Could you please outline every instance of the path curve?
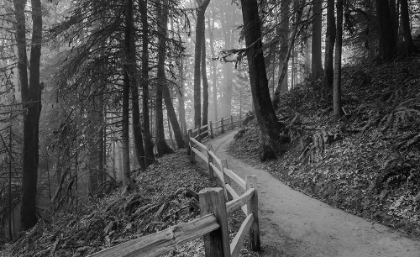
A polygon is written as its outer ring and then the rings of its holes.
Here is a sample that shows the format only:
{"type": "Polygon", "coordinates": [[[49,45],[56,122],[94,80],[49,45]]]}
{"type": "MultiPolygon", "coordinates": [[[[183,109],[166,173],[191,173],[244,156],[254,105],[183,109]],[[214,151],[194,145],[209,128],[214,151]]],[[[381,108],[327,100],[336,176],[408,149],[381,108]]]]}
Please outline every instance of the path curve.
{"type": "Polygon", "coordinates": [[[363,257],[367,256],[390,257],[420,257],[420,242],[407,238],[398,232],[377,223],[374,223],[332,207],[328,205],[294,190],[284,184],[267,172],[250,166],[227,154],[226,149],[228,145],[232,140],[236,131],[231,131],[205,143],[207,145],[211,144],[218,157],[228,160],[228,167],[243,178],[247,175],[256,175],[258,182],[261,238],[264,252],[259,256],[316,257],[314,256],[330,257],[363,257]]]}

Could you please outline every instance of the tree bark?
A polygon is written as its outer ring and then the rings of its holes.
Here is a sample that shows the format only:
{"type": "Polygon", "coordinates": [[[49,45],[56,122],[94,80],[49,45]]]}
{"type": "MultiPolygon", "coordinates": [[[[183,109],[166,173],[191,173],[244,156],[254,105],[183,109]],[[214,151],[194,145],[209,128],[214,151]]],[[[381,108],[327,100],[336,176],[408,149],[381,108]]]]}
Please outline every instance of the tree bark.
{"type": "Polygon", "coordinates": [[[205,32],[205,25],[203,22],[202,37],[202,48],[201,50],[202,54],[201,59],[201,74],[203,86],[203,103],[202,122],[202,126],[204,126],[208,124],[208,116],[209,98],[208,87],[209,89],[207,76],[206,61],[206,53],[205,32]]]}
{"type": "Polygon", "coordinates": [[[376,6],[378,22],[379,44],[379,50],[378,61],[379,63],[384,62],[388,62],[392,60],[395,56],[396,52],[396,41],[393,29],[394,24],[391,14],[389,6],[389,0],[376,0],[376,6]]]}
{"type": "Polygon", "coordinates": [[[334,78],[334,70],[333,66],[334,60],[334,45],[336,34],[334,8],[334,0],[328,0],[327,3],[328,4],[327,9],[327,27],[325,47],[325,59],[324,64],[325,62],[324,79],[324,86],[323,91],[324,95],[330,94],[333,88],[334,78]]]}
{"type": "Polygon", "coordinates": [[[148,75],[149,67],[149,56],[148,52],[149,38],[149,29],[147,13],[147,0],[139,0],[139,4],[140,10],[142,27],[143,31],[142,36],[142,86],[143,92],[142,96],[143,104],[143,117],[144,135],[143,142],[144,140],[145,162],[145,168],[149,165],[154,162],[153,145],[151,138],[150,128],[149,109],[149,73],[148,75]]]}
{"type": "Polygon", "coordinates": [[[404,41],[406,48],[406,52],[407,56],[410,55],[414,48],[414,45],[411,33],[410,20],[408,9],[408,5],[407,0],[401,0],[401,22],[404,40],[404,41]]]}
{"type": "MultiPolygon", "coordinates": [[[[217,90],[217,77],[216,62],[214,59],[212,62],[212,98],[214,117],[214,121],[218,121],[218,111],[217,90]]],[[[212,57],[213,58],[215,57],[214,40],[214,27],[215,13],[214,6],[212,11],[213,17],[211,25],[210,27],[210,18],[208,21],[209,29],[210,49],[212,57]]]]}
{"type": "Polygon", "coordinates": [[[279,64],[279,73],[280,77],[282,72],[285,65],[286,72],[280,85],[280,95],[288,91],[288,78],[287,74],[288,66],[288,60],[287,56],[289,45],[290,23],[289,21],[291,0],[287,0],[285,1],[281,1],[281,7],[280,5],[281,11],[280,30],[278,34],[280,35],[280,41],[279,64]]]}
{"type": "Polygon", "coordinates": [[[179,65],[178,64],[179,76],[179,83],[178,88],[179,86],[178,97],[178,108],[180,125],[182,134],[185,135],[187,134],[187,130],[185,112],[185,103],[184,99],[185,95],[184,90],[185,85],[184,84],[184,66],[183,59],[181,59],[179,65]]]}
{"type": "Polygon", "coordinates": [[[145,152],[143,146],[143,136],[141,131],[138,88],[137,79],[136,57],[135,44],[135,32],[133,16],[133,0],[126,0],[126,10],[125,33],[125,44],[124,48],[125,52],[125,62],[124,66],[125,72],[128,77],[129,81],[129,88],[131,89],[132,117],[132,125],[134,141],[134,145],[136,158],[142,170],[145,170],[145,152]]]}
{"type": "Polygon", "coordinates": [[[322,22],[322,4],[323,0],[313,0],[313,13],[314,17],[312,27],[312,79],[315,80],[321,76],[323,71],[322,67],[321,54],[322,56],[321,45],[322,22]]]}
{"type": "Polygon", "coordinates": [[[26,110],[23,120],[23,144],[22,155],[23,159],[22,174],[22,181],[21,220],[22,230],[27,230],[34,226],[37,222],[36,211],[36,203],[39,153],[39,121],[41,109],[41,100],[42,86],[40,82],[40,64],[42,33],[42,21],[41,4],[40,0],[31,0],[32,10],[32,31],[30,59],[29,68],[31,66],[28,80],[28,65],[26,49],[26,37],[25,10],[26,0],[14,0],[15,15],[16,21],[16,34],[18,63],[17,65],[19,74],[18,77],[21,88],[21,92],[23,109],[26,110]]]}
{"type": "Polygon", "coordinates": [[[277,147],[276,143],[279,138],[279,134],[284,125],[278,121],[272,104],[271,104],[264,58],[262,50],[261,21],[260,23],[258,8],[258,4],[256,0],[241,0],[244,25],[244,33],[247,50],[246,52],[248,61],[249,74],[255,112],[261,133],[262,152],[261,156],[261,160],[276,158],[275,152],[277,147]]]}
{"type": "Polygon", "coordinates": [[[176,114],[171,98],[170,91],[167,84],[163,87],[163,94],[166,107],[167,111],[167,115],[172,125],[172,127],[177,145],[180,149],[185,147],[185,143],[183,139],[182,133],[177,119],[176,114]]]}
{"type": "Polygon", "coordinates": [[[197,10],[196,29],[195,55],[194,66],[194,121],[195,127],[200,127],[202,122],[201,115],[201,79],[200,75],[201,73],[200,69],[202,52],[201,53],[202,43],[202,29],[204,28],[205,16],[204,17],[205,12],[210,0],[204,0],[198,2],[199,6],[197,10]]]}
{"type": "Polygon", "coordinates": [[[158,31],[158,41],[159,39],[158,47],[158,51],[157,82],[156,91],[155,114],[156,123],[155,125],[156,135],[156,140],[155,144],[157,149],[157,156],[160,157],[166,154],[174,153],[174,151],[167,143],[165,138],[162,100],[163,88],[167,87],[167,83],[165,75],[165,63],[166,53],[165,53],[168,16],[168,0],[164,0],[158,2],[158,24],[160,24],[158,31]]]}
{"type": "MultiPolygon", "coordinates": [[[[300,6],[297,8],[297,12],[295,16],[295,23],[291,38],[286,57],[284,61],[284,62],[288,63],[291,56],[292,50],[294,49],[294,45],[297,35],[296,37],[299,28],[299,24],[302,16],[304,5],[305,7],[305,1],[302,1],[300,6]]],[[[287,73],[288,67],[289,66],[283,66],[280,74],[277,87],[275,91],[273,101],[273,106],[276,110],[280,102],[280,94],[282,86],[282,82],[285,78],[287,73]]]]}
{"type": "Polygon", "coordinates": [[[130,189],[132,185],[130,167],[130,160],[129,125],[129,104],[130,86],[128,74],[127,72],[124,72],[123,96],[122,113],[122,155],[123,161],[122,169],[123,185],[130,189]]]}
{"type": "Polygon", "coordinates": [[[341,92],[341,65],[342,49],[343,17],[343,0],[337,0],[337,34],[335,50],[335,63],[334,76],[333,99],[333,111],[334,119],[337,120],[342,117],[343,111],[342,113],[341,92]]]}

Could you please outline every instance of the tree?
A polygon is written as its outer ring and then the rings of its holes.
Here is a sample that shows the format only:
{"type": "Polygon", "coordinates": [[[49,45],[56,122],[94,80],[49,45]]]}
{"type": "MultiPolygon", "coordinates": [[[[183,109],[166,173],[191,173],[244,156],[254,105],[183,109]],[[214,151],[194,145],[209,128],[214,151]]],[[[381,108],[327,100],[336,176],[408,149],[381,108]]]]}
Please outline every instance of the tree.
{"type": "Polygon", "coordinates": [[[412,39],[410,23],[410,19],[408,11],[408,5],[407,0],[401,0],[401,25],[403,33],[404,41],[406,49],[406,55],[410,55],[414,48],[413,39],[412,39]]]}
{"type": "Polygon", "coordinates": [[[202,125],[204,126],[208,124],[208,116],[209,98],[209,94],[208,90],[209,90],[207,75],[206,64],[206,54],[205,33],[205,23],[203,23],[202,36],[202,46],[201,53],[202,51],[201,62],[201,74],[203,86],[203,104],[202,121],[202,125]]]}
{"type": "Polygon", "coordinates": [[[200,127],[202,122],[201,115],[201,76],[200,78],[201,73],[200,68],[202,55],[202,51],[201,49],[203,45],[202,43],[203,37],[203,31],[202,31],[205,27],[204,22],[205,24],[205,12],[210,1],[211,0],[205,0],[197,2],[199,5],[197,9],[196,16],[197,16],[196,23],[196,31],[195,48],[194,57],[195,55],[194,64],[194,123],[195,127],[200,127]]]}
{"type": "Polygon", "coordinates": [[[186,146],[185,145],[180,127],[177,119],[175,110],[172,103],[170,91],[168,87],[167,82],[163,88],[163,95],[167,111],[167,115],[172,125],[172,126],[174,133],[175,139],[177,143],[178,148],[183,148],[186,146]]]}
{"type": "Polygon", "coordinates": [[[334,11],[334,0],[328,0],[327,3],[328,4],[327,9],[327,27],[325,47],[325,55],[324,86],[324,93],[330,94],[333,87],[334,74],[333,67],[334,57],[333,59],[334,48],[334,44],[336,35],[334,11]]]}
{"type": "Polygon", "coordinates": [[[323,0],[313,0],[313,13],[314,19],[313,17],[312,32],[312,79],[315,80],[319,78],[322,74],[322,70],[321,53],[322,55],[321,46],[322,21],[322,4],[323,0]]]}
{"type": "MultiPolygon", "coordinates": [[[[300,23],[305,5],[305,1],[302,1],[296,10],[296,12],[294,22],[294,27],[289,44],[286,57],[285,58],[284,63],[288,63],[291,56],[292,51],[294,48],[295,41],[299,30],[303,25],[301,24],[300,23]]],[[[273,102],[273,106],[275,110],[278,106],[280,102],[280,93],[282,88],[283,82],[287,74],[288,67],[287,65],[283,65],[281,72],[280,70],[280,75],[278,80],[278,84],[274,94],[273,102]]]]}
{"type": "Polygon", "coordinates": [[[162,96],[164,87],[167,87],[167,83],[165,74],[166,42],[167,29],[168,17],[169,12],[168,11],[168,0],[159,1],[157,8],[157,18],[159,26],[158,31],[159,32],[158,36],[159,40],[158,45],[158,53],[157,76],[156,94],[155,109],[155,131],[156,129],[155,135],[156,139],[155,143],[157,150],[157,156],[162,156],[166,154],[173,153],[174,151],[167,143],[165,137],[164,130],[163,115],[162,96]]]}
{"type": "MultiPolygon", "coordinates": [[[[217,90],[217,78],[216,61],[212,61],[212,99],[214,111],[214,121],[218,120],[218,111],[217,90]]],[[[210,45],[210,49],[212,58],[215,58],[214,40],[215,20],[215,10],[213,5],[212,11],[212,15],[211,24],[209,19],[208,18],[209,35],[210,45]]]]}
{"type": "Polygon", "coordinates": [[[342,116],[341,91],[341,64],[342,50],[343,18],[343,0],[337,0],[336,7],[337,5],[337,34],[335,50],[335,63],[334,76],[333,99],[333,111],[334,119],[337,120],[342,116]]]}
{"type": "Polygon", "coordinates": [[[132,114],[132,125],[134,141],[134,145],[136,158],[142,170],[146,169],[145,153],[143,145],[143,138],[141,130],[140,118],[139,101],[139,97],[137,79],[137,73],[135,41],[135,33],[133,11],[133,0],[126,0],[126,11],[124,48],[125,56],[125,61],[124,70],[125,76],[128,76],[129,82],[129,87],[131,90],[132,114]]]}
{"type": "Polygon", "coordinates": [[[276,143],[279,138],[279,134],[284,125],[278,121],[272,103],[271,103],[267,77],[263,52],[261,51],[262,47],[260,19],[258,13],[258,4],[256,0],[241,0],[244,25],[244,32],[246,47],[246,53],[248,61],[248,68],[254,107],[261,134],[262,151],[261,158],[263,160],[276,157],[275,152],[277,148],[276,143]]]}
{"type": "Polygon", "coordinates": [[[395,56],[397,47],[396,40],[393,27],[395,22],[392,18],[390,7],[390,0],[376,0],[377,19],[378,19],[379,46],[378,61],[381,62],[388,62],[392,60],[395,56]]]}
{"type": "Polygon", "coordinates": [[[153,145],[151,139],[150,127],[149,116],[149,70],[149,48],[148,50],[149,42],[149,29],[147,11],[147,0],[139,0],[139,6],[141,18],[141,22],[143,31],[142,36],[142,88],[143,92],[142,96],[143,104],[143,116],[144,136],[145,162],[146,167],[154,161],[153,149],[153,145]]]}
{"type": "Polygon", "coordinates": [[[31,10],[32,22],[32,35],[30,47],[30,58],[28,64],[26,49],[26,37],[25,10],[26,0],[13,0],[14,5],[16,22],[16,34],[18,63],[17,65],[19,73],[18,77],[21,88],[21,93],[23,109],[27,110],[23,120],[23,162],[22,171],[23,175],[22,180],[21,223],[23,230],[27,230],[34,226],[37,222],[36,211],[36,202],[38,173],[39,151],[39,121],[41,109],[41,98],[42,86],[40,82],[40,65],[42,34],[42,13],[40,0],[31,0],[32,12],[31,10]],[[28,77],[28,67],[30,68],[28,77]]]}
{"type": "MultiPolygon", "coordinates": [[[[287,0],[285,1],[281,1],[280,14],[281,19],[279,29],[280,42],[279,65],[280,77],[284,66],[286,66],[286,72],[288,69],[288,60],[287,56],[289,44],[289,31],[290,33],[289,24],[290,8],[291,0],[287,0]]],[[[288,91],[288,77],[286,73],[281,84],[281,88],[280,93],[281,94],[288,91]]]]}

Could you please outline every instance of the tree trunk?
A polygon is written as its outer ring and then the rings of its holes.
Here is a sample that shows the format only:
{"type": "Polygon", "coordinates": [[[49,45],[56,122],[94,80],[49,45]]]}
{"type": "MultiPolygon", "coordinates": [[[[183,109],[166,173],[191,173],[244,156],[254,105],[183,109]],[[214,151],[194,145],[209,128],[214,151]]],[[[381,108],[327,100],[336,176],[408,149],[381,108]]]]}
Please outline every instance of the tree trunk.
{"type": "Polygon", "coordinates": [[[172,125],[173,130],[176,142],[179,149],[183,148],[185,147],[185,143],[183,139],[182,133],[177,119],[175,110],[173,106],[169,89],[167,83],[163,88],[163,94],[166,107],[167,111],[167,115],[172,125]]]}
{"type": "Polygon", "coordinates": [[[105,167],[106,155],[105,157],[106,147],[105,136],[106,134],[104,120],[104,98],[103,94],[102,94],[98,96],[99,100],[99,115],[98,115],[100,130],[99,128],[99,133],[98,137],[99,137],[98,158],[98,168],[99,176],[98,176],[100,183],[104,182],[106,178],[105,173],[105,167]]]}
{"type": "Polygon", "coordinates": [[[203,35],[202,31],[204,27],[205,19],[204,15],[207,7],[210,1],[211,0],[204,0],[199,2],[199,6],[197,10],[196,31],[195,53],[194,68],[194,121],[195,127],[200,127],[202,122],[201,115],[201,80],[200,76],[201,72],[200,70],[202,51],[201,53],[203,35]]]}
{"type": "Polygon", "coordinates": [[[155,126],[156,132],[156,140],[155,144],[157,149],[157,156],[160,157],[166,154],[174,153],[174,151],[167,143],[165,138],[162,100],[163,88],[167,87],[167,83],[165,75],[165,71],[166,43],[167,26],[168,18],[168,0],[163,0],[158,3],[158,24],[160,24],[158,31],[158,37],[159,41],[158,46],[158,53],[157,80],[158,82],[156,88],[155,116],[156,122],[155,126]]]}
{"type": "MultiPolygon", "coordinates": [[[[290,23],[289,21],[291,0],[287,0],[285,1],[281,1],[281,11],[280,30],[278,34],[280,35],[280,41],[279,64],[279,73],[280,77],[282,72],[285,65],[286,72],[280,85],[280,95],[281,95],[288,91],[288,78],[287,74],[288,66],[288,60],[287,56],[289,44],[289,40],[290,28],[289,30],[290,23]]],[[[274,80],[273,83],[274,85],[274,80]]]]}
{"type": "Polygon", "coordinates": [[[407,56],[410,55],[414,48],[413,40],[412,38],[410,24],[410,19],[408,9],[408,5],[407,0],[401,0],[401,22],[405,46],[406,46],[406,52],[407,56]]]}
{"type": "Polygon", "coordinates": [[[392,60],[395,56],[396,52],[396,40],[394,36],[393,27],[394,26],[389,6],[389,0],[376,0],[376,6],[378,22],[379,42],[379,54],[378,59],[379,63],[384,62],[388,62],[392,60]]]}
{"type": "Polygon", "coordinates": [[[205,27],[203,22],[202,37],[202,43],[201,70],[201,74],[203,85],[203,103],[202,122],[202,126],[204,126],[208,124],[208,109],[209,103],[208,82],[207,76],[206,61],[206,53],[205,32],[205,27]]]}
{"type": "MultiPolygon", "coordinates": [[[[212,120],[217,121],[218,119],[218,111],[217,90],[217,71],[216,62],[214,59],[212,62],[212,98],[214,113],[214,119],[212,120]]],[[[209,25],[209,29],[210,47],[212,58],[216,57],[215,56],[214,41],[214,29],[215,11],[213,6],[213,17],[212,22],[210,27],[210,19],[208,19],[209,25]]]]}
{"type": "MultiPolygon", "coordinates": [[[[231,116],[232,99],[233,83],[233,62],[227,62],[223,64],[223,73],[222,94],[222,106],[221,117],[225,117],[227,118],[231,116]]],[[[224,49],[233,49],[233,35],[234,19],[234,7],[231,2],[227,1],[222,1],[223,5],[221,7],[223,11],[222,12],[223,17],[221,22],[223,31],[224,43],[224,49]]]]}
{"type": "Polygon", "coordinates": [[[145,170],[145,159],[144,161],[145,152],[143,146],[143,138],[141,130],[140,118],[139,101],[139,97],[137,79],[136,57],[135,44],[135,32],[133,16],[133,0],[126,0],[126,10],[125,33],[125,44],[124,48],[125,52],[125,59],[126,61],[124,65],[125,72],[128,77],[129,81],[129,88],[131,89],[132,117],[132,125],[134,141],[134,146],[136,158],[142,170],[145,170]]]}
{"type": "Polygon", "coordinates": [[[178,105],[179,119],[181,127],[181,131],[183,135],[187,135],[187,130],[185,112],[185,104],[184,99],[185,95],[184,90],[185,85],[184,84],[184,67],[183,60],[181,57],[180,64],[178,65],[179,75],[179,83],[178,88],[179,86],[178,97],[178,105]]]}
{"type": "Polygon", "coordinates": [[[334,76],[333,99],[333,111],[334,119],[337,120],[342,117],[341,91],[341,65],[342,49],[343,17],[343,0],[337,0],[337,34],[335,50],[335,63],[334,76]]]}
{"type": "MultiPolygon", "coordinates": [[[[304,5],[305,7],[305,1],[302,1],[300,6],[297,8],[295,16],[295,22],[293,31],[288,49],[288,51],[285,59],[284,62],[288,63],[291,56],[292,50],[294,49],[294,45],[300,25],[299,24],[302,16],[304,5]]],[[[275,91],[273,101],[273,105],[274,109],[277,109],[280,99],[280,94],[282,86],[282,82],[286,76],[288,68],[288,66],[283,66],[279,78],[277,87],[275,91]]],[[[293,68],[293,63],[292,66],[293,68]]]]}
{"type": "Polygon", "coordinates": [[[261,160],[275,158],[276,142],[279,138],[280,131],[285,126],[278,121],[272,104],[271,104],[264,58],[262,50],[262,43],[261,28],[258,10],[258,4],[256,0],[241,0],[244,25],[244,33],[247,50],[247,55],[250,81],[256,117],[260,128],[262,148],[261,160]]]}
{"type": "Polygon", "coordinates": [[[130,89],[129,78],[127,72],[124,72],[123,98],[122,111],[122,147],[123,163],[122,167],[123,167],[122,173],[123,179],[123,184],[130,189],[132,185],[131,179],[130,164],[130,154],[129,131],[129,101],[130,89]]]}
{"type": "Polygon", "coordinates": [[[312,79],[315,80],[319,78],[322,74],[322,68],[321,53],[322,55],[321,46],[322,21],[322,4],[323,0],[314,0],[313,3],[313,13],[314,17],[312,27],[312,79]]]}
{"type": "Polygon", "coordinates": [[[139,4],[140,10],[142,27],[143,31],[142,36],[142,86],[143,92],[142,96],[143,104],[143,117],[144,135],[143,142],[144,140],[145,162],[145,167],[154,162],[153,146],[151,133],[149,114],[149,73],[148,75],[149,67],[149,56],[148,52],[149,38],[149,29],[147,13],[147,0],[139,0],[139,4]]]}
{"type": "Polygon", "coordinates": [[[39,153],[39,121],[41,109],[41,95],[43,86],[40,82],[40,64],[42,33],[42,23],[41,4],[40,0],[31,0],[32,10],[32,18],[33,24],[31,44],[30,61],[29,65],[30,69],[28,80],[28,65],[26,49],[26,37],[25,10],[26,0],[13,0],[16,20],[16,35],[18,63],[17,65],[19,74],[18,76],[21,87],[21,92],[23,109],[27,111],[23,119],[23,144],[22,155],[23,159],[22,174],[22,182],[21,219],[22,230],[27,230],[34,226],[37,222],[36,211],[36,203],[39,153]]]}
{"type": "Polygon", "coordinates": [[[330,94],[333,88],[334,78],[334,71],[333,67],[334,57],[334,45],[336,34],[334,8],[334,0],[328,0],[327,3],[328,4],[327,9],[327,27],[325,47],[325,60],[324,86],[323,91],[324,95],[330,94]]]}

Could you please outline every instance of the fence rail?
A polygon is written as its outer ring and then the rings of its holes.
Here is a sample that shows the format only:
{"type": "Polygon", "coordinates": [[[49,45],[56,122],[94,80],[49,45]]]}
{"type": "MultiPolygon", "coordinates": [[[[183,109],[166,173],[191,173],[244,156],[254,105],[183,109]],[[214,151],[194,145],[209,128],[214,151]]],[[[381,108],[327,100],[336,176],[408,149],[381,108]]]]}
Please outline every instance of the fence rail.
{"type": "Polygon", "coordinates": [[[138,238],[101,251],[89,257],[101,257],[120,256],[124,257],[133,256],[143,257],[148,256],[158,256],[174,249],[177,245],[204,236],[205,257],[235,257],[239,255],[241,247],[247,234],[249,235],[249,246],[252,251],[260,251],[260,238],[258,216],[258,200],[256,176],[246,176],[245,181],[227,167],[227,161],[220,159],[213,151],[211,146],[206,146],[200,142],[203,135],[214,137],[214,129],[220,129],[222,134],[229,127],[233,129],[235,123],[240,123],[240,119],[236,122],[232,118],[218,121],[222,125],[214,128],[212,122],[205,126],[194,130],[189,130],[188,136],[191,161],[195,163],[197,157],[207,163],[209,175],[218,178],[222,187],[202,189],[199,194],[200,213],[201,217],[189,222],[171,227],[156,233],[138,238]],[[233,240],[229,243],[228,222],[228,215],[232,213],[241,208],[246,217],[233,240]],[[232,185],[233,181],[244,194],[238,194],[232,185]],[[223,121],[230,121],[225,125],[223,121]]]}

